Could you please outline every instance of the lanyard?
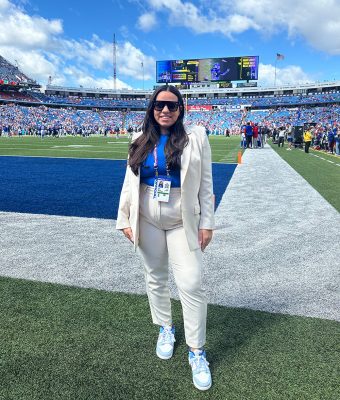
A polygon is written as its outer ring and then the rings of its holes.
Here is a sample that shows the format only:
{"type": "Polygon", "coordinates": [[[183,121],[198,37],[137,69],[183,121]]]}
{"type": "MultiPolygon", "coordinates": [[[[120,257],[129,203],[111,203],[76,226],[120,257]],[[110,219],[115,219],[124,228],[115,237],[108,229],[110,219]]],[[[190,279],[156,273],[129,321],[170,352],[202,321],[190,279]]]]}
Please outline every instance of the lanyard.
{"type": "MultiPolygon", "coordinates": [[[[154,158],[154,163],[155,177],[158,178],[158,160],[157,149],[157,145],[155,144],[153,152],[154,158]]],[[[167,162],[166,164],[166,172],[167,176],[170,176],[170,172],[167,162]]]]}

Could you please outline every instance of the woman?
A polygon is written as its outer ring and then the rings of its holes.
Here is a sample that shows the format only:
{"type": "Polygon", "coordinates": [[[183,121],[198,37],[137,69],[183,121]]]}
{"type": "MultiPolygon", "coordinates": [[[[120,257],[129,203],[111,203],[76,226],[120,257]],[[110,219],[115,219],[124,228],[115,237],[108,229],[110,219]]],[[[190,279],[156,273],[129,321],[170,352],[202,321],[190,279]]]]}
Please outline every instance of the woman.
{"type": "Polygon", "coordinates": [[[162,359],[172,358],[175,339],[175,329],[172,323],[170,296],[168,286],[168,262],[171,263],[182,306],[186,341],[189,347],[189,363],[192,368],[194,385],[201,390],[208,390],[211,385],[211,377],[205,352],[207,301],[201,285],[202,265],[202,253],[211,240],[214,226],[214,210],[212,186],[211,157],[210,145],[204,127],[183,128],[184,112],[183,98],[175,87],[166,85],[158,88],[152,95],[145,116],[142,132],[135,135],[129,150],[129,159],[118,211],[117,226],[139,251],[143,259],[147,291],[153,322],[160,326],[160,330],[155,353],[162,359]]]}

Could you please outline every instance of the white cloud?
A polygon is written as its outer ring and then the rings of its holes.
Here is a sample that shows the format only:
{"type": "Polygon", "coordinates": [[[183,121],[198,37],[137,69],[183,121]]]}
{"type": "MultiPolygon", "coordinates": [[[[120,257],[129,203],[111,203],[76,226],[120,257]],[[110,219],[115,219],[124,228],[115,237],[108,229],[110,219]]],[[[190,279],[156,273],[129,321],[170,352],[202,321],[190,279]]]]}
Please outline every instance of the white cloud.
{"type": "Polygon", "coordinates": [[[61,21],[56,19],[48,20],[38,16],[29,16],[20,9],[6,0],[0,0],[1,25],[0,30],[0,46],[14,46],[17,48],[34,48],[38,47],[42,49],[47,49],[54,46],[49,39],[60,34],[63,32],[61,21]]]}
{"type": "Polygon", "coordinates": [[[129,40],[130,41],[132,40],[136,42],[140,39],[131,31],[131,30],[128,26],[124,25],[121,25],[119,29],[120,36],[124,38],[125,40],[129,40]]]}
{"type": "MultiPolygon", "coordinates": [[[[29,50],[17,49],[9,46],[5,47],[0,46],[0,54],[8,60],[14,62],[14,63],[18,62],[19,69],[25,73],[29,77],[33,79],[37,80],[37,82],[43,84],[47,82],[49,76],[57,77],[58,73],[58,60],[53,60],[53,57],[49,60],[47,56],[40,52],[36,50],[28,49],[29,50]]],[[[57,80],[61,81],[60,78],[57,80]]]]}
{"type": "Polygon", "coordinates": [[[276,82],[276,86],[282,85],[295,84],[300,84],[315,81],[314,79],[303,71],[300,66],[293,65],[282,68],[276,68],[276,81],[275,78],[275,66],[268,64],[264,64],[260,63],[259,68],[259,76],[258,85],[263,87],[274,86],[274,82],[276,82]]]}
{"type": "Polygon", "coordinates": [[[168,20],[169,24],[177,26],[183,26],[198,34],[219,32],[231,38],[234,33],[241,33],[249,29],[259,29],[259,25],[255,23],[250,17],[239,14],[233,13],[223,15],[219,11],[217,15],[214,9],[218,9],[218,7],[211,8],[207,10],[202,7],[200,8],[194,4],[189,2],[183,2],[180,0],[174,0],[170,1],[166,0],[148,0],[150,7],[155,11],[168,13],[168,20]]]}
{"type": "Polygon", "coordinates": [[[58,43],[58,53],[66,60],[72,62],[76,61],[79,63],[85,63],[85,65],[89,65],[96,69],[103,70],[108,63],[112,63],[112,44],[108,42],[102,40],[97,36],[93,34],[91,40],[67,40],[61,39],[58,43]]]}
{"type": "Polygon", "coordinates": [[[137,79],[141,80],[143,76],[142,63],[144,68],[144,79],[147,80],[154,78],[154,71],[155,61],[153,57],[147,56],[142,53],[141,50],[136,48],[129,42],[125,42],[118,49],[118,53],[117,57],[123,61],[119,63],[119,71],[124,75],[134,77],[137,79]]]}
{"type": "MultiPolygon", "coordinates": [[[[112,43],[103,40],[95,35],[89,40],[68,40],[63,37],[63,31],[62,20],[50,20],[37,16],[30,16],[22,9],[7,0],[0,0],[0,54],[13,63],[17,60],[20,68],[25,74],[43,84],[47,82],[49,75],[53,78],[53,84],[60,85],[76,86],[80,85],[84,86],[108,88],[113,88],[112,67],[113,52],[112,43]],[[102,78],[96,78],[97,75],[105,76],[102,78]]],[[[130,86],[121,79],[125,77],[130,77],[141,80],[143,75],[141,65],[143,61],[144,69],[144,79],[148,80],[154,78],[153,74],[155,61],[152,57],[148,56],[129,42],[117,43],[117,88],[128,87],[130,86]]]]}
{"type": "Polygon", "coordinates": [[[143,13],[139,18],[137,24],[138,28],[146,32],[152,30],[157,24],[157,22],[156,17],[154,13],[143,13]]]}
{"type": "Polygon", "coordinates": [[[249,29],[254,29],[258,30],[259,29],[259,25],[254,23],[251,19],[246,16],[241,15],[237,14],[233,14],[228,17],[228,24],[230,25],[230,29],[229,27],[231,33],[241,33],[249,29]]]}
{"type": "MultiPolygon", "coordinates": [[[[254,22],[262,26],[262,29],[270,34],[274,33],[279,30],[286,30],[290,38],[301,36],[312,46],[317,49],[332,54],[340,54],[340,2],[337,0],[288,0],[282,1],[254,0],[240,0],[234,3],[234,7],[235,11],[252,18],[254,22]]],[[[220,4],[222,11],[226,1],[220,0],[220,4]]]]}
{"type": "Polygon", "coordinates": [[[152,12],[167,13],[169,24],[185,27],[199,34],[219,32],[231,39],[235,35],[254,28],[265,36],[269,36],[282,31],[286,31],[288,37],[293,40],[297,37],[302,37],[313,47],[324,52],[335,55],[340,54],[340,0],[237,0],[216,0],[211,7],[205,2],[184,2],[180,0],[147,0],[152,12]]]}
{"type": "MultiPolygon", "coordinates": [[[[77,85],[82,86],[86,88],[98,88],[113,89],[114,85],[113,78],[109,77],[110,78],[96,78],[89,74],[89,72],[85,69],[73,66],[68,66],[70,67],[65,68],[64,73],[71,77],[73,81],[77,82],[77,85]]],[[[116,85],[117,89],[126,88],[131,89],[131,87],[119,79],[116,79],[116,85]]]]}

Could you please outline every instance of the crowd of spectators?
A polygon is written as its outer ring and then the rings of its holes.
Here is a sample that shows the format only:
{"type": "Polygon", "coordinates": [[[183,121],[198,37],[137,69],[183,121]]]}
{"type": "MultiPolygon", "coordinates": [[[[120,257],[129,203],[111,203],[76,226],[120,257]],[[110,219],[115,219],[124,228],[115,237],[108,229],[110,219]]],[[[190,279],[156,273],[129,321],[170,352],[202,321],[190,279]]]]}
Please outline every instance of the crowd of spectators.
{"type": "Polygon", "coordinates": [[[312,125],[306,127],[304,137],[305,142],[307,133],[311,139],[310,145],[316,150],[322,150],[332,154],[340,155],[340,123],[334,123],[333,125],[329,124],[325,126],[320,124],[312,125]]]}
{"type": "Polygon", "coordinates": [[[125,99],[103,98],[97,98],[91,97],[91,98],[75,96],[65,96],[47,95],[42,93],[36,92],[32,92],[31,95],[44,104],[74,105],[78,106],[112,108],[146,108],[148,101],[145,99],[125,99]]]}
{"type": "MultiPolygon", "coordinates": [[[[208,135],[243,135],[243,145],[257,147],[258,140],[260,148],[264,142],[259,139],[269,137],[276,143],[283,146],[285,141],[292,142],[289,134],[295,126],[311,126],[313,138],[312,145],[317,149],[339,153],[339,136],[340,106],[335,104],[327,107],[318,107],[308,106],[290,109],[285,107],[273,109],[247,111],[243,110],[227,111],[216,110],[206,111],[191,111],[186,114],[186,123],[203,125],[206,129],[208,135]],[[252,140],[247,141],[244,121],[251,121],[250,125],[252,129],[252,140]],[[254,135],[260,137],[254,142],[254,135]]],[[[144,116],[144,112],[138,111],[131,111],[83,110],[72,107],[54,108],[42,105],[33,107],[13,104],[2,104],[0,108],[0,134],[5,136],[16,135],[33,135],[50,134],[55,136],[70,135],[80,135],[87,136],[93,134],[106,135],[111,132],[131,132],[140,129],[144,116]]]]}
{"type": "Polygon", "coordinates": [[[253,107],[291,106],[298,106],[312,104],[335,103],[340,101],[340,93],[336,92],[329,93],[316,93],[296,95],[290,95],[260,96],[256,95],[243,97],[209,98],[188,99],[188,105],[213,105],[229,107],[239,107],[246,105],[253,107]]]}
{"type": "Polygon", "coordinates": [[[187,122],[191,124],[197,124],[205,126],[210,134],[225,134],[227,130],[229,135],[239,134],[241,125],[243,120],[248,120],[259,125],[267,126],[271,129],[289,124],[292,126],[304,126],[305,124],[316,123],[326,126],[340,120],[340,106],[336,104],[331,106],[319,107],[307,106],[296,108],[292,108],[282,107],[274,109],[256,110],[249,112],[239,110],[231,111],[194,111],[187,113],[187,122]]]}
{"type": "Polygon", "coordinates": [[[269,137],[273,144],[277,144],[279,148],[284,148],[286,143],[288,152],[297,147],[302,148],[305,144],[305,152],[308,153],[310,146],[316,150],[321,150],[331,154],[335,154],[340,156],[340,124],[339,119],[327,124],[319,123],[307,124],[297,129],[290,123],[286,123],[279,125],[275,123],[266,123],[260,124],[249,121],[241,125],[241,147],[248,148],[263,148],[269,137]]]}
{"type": "MultiPolygon", "coordinates": [[[[106,134],[118,128],[120,132],[126,127],[122,125],[126,116],[120,111],[100,111],[78,110],[71,108],[49,108],[45,106],[33,107],[14,105],[2,105],[0,108],[0,133],[7,135],[40,135],[42,131],[47,134],[52,134],[58,136],[70,134],[70,135],[85,134],[87,136],[91,134],[106,134]]],[[[144,117],[135,115],[128,118],[131,118],[127,121],[135,126],[144,117]]]]}
{"type": "Polygon", "coordinates": [[[8,82],[23,83],[34,83],[36,82],[25,75],[25,74],[20,71],[18,67],[13,65],[6,60],[6,59],[1,56],[0,57],[0,81],[8,82]]]}
{"type": "MultiPolygon", "coordinates": [[[[333,120],[338,118],[340,112],[340,108],[337,103],[332,106],[326,106],[320,107],[310,106],[303,106],[291,108],[285,107],[271,108],[252,111],[250,120],[259,123],[263,121],[272,121],[279,125],[290,123],[293,125],[302,125],[306,123],[318,121],[323,124],[331,123],[333,120]]],[[[191,111],[187,113],[187,122],[203,125],[213,134],[223,134],[227,128],[233,133],[238,131],[243,113],[242,109],[229,110],[216,109],[208,111],[191,111]]],[[[125,113],[129,123],[121,122],[122,125],[131,126],[141,125],[143,112],[130,111],[125,113]]],[[[30,102],[34,102],[34,99],[23,93],[18,93],[17,96],[20,96],[21,101],[30,102]]],[[[91,120],[96,120],[96,115],[101,115],[106,111],[100,109],[95,113],[83,111],[86,115],[95,115],[91,120]]],[[[0,92],[0,98],[5,98],[10,101],[12,98],[12,92],[0,92]]],[[[53,108],[39,108],[45,110],[46,115],[46,120],[52,119],[48,116],[52,113],[53,108]]],[[[66,112],[77,115],[77,110],[71,110],[65,106],[61,110],[69,110],[66,112]]],[[[24,113],[31,115],[35,111],[29,110],[24,113]]],[[[17,106],[19,110],[23,106],[17,106]]],[[[112,111],[112,115],[116,114],[112,111]]]]}
{"type": "Polygon", "coordinates": [[[7,102],[25,102],[36,103],[40,103],[38,99],[35,98],[30,94],[26,92],[3,91],[0,91],[0,100],[4,100],[7,102]]]}
{"type": "MultiPolygon", "coordinates": [[[[208,105],[210,109],[202,110],[191,110],[186,113],[186,123],[203,125],[208,135],[241,135],[243,146],[262,147],[267,137],[271,136],[273,141],[281,147],[288,140],[288,150],[292,147],[294,126],[301,126],[310,130],[312,140],[311,145],[317,149],[339,153],[340,92],[333,92],[262,96],[255,95],[241,96],[227,96],[223,98],[188,98],[185,103],[190,106],[208,105]]],[[[73,95],[65,96],[48,95],[35,91],[7,91],[1,90],[0,95],[0,128],[0,135],[8,136],[15,135],[33,135],[50,134],[54,136],[99,134],[106,135],[111,131],[117,135],[121,132],[130,132],[141,129],[145,111],[149,99],[141,98],[130,99],[116,98],[86,97],[73,95]]],[[[7,60],[0,56],[0,82],[35,83],[7,60]]]]}
{"type": "MultiPolygon", "coordinates": [[[[236,109],[240,109],[244,106],[255,108],[281,107],[285,107],[331,104],[340,102],[340,93],[335,92],[333,93],[316,93],[300,95],[253,96],[241,97],[209,98],[188,98],[187,101],[188,106],[206,105],[219,108],[221,112],[236,109]]],[[[59,105],[83,107],[114,108],[123,108],[135,110],[146,109],[148,101],[147,99],[102,98],[90,97],[85,97],[73,95],[66,96],[48,95],[36,91],[26,92],[28,101],[33,101],[48,105],[59,105]]],[[[12,92],[10,100],[19,102],[23,100],[22,95],[18,92],[12,92]]],[[[0,98],[6,100],[2,92],[0,98]]]]}

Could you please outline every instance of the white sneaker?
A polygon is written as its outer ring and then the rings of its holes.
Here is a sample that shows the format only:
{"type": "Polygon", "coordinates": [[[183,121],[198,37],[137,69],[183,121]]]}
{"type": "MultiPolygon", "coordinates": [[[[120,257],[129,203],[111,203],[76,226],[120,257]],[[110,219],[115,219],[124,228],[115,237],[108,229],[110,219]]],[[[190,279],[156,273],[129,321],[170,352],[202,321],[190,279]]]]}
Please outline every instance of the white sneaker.
{"type": "Polygon", "coordinates": [[[193,379],[194,386],[198,389],[203,391],[207,390],[211,387],[212,383],[211,372],[210,374],[209,364],[206,359],[206,352],[202,349],[194,351],[189,350],[189,363],[192,369],[193,379]]]}
{"type": "Polygon", "coordinates": [[[160,327],[160,331],[159,334],[156,348],[156,352],[157,356],[161,359],[166,360],[171,358],[173,354],[175,338],[175,327],[170,325],[171,326],[164,326],[160,327]]]}

